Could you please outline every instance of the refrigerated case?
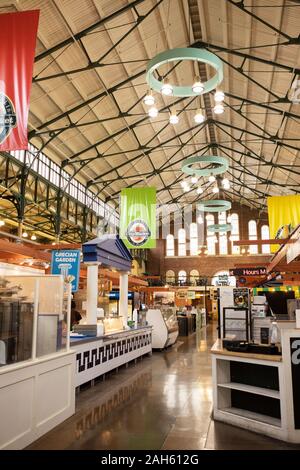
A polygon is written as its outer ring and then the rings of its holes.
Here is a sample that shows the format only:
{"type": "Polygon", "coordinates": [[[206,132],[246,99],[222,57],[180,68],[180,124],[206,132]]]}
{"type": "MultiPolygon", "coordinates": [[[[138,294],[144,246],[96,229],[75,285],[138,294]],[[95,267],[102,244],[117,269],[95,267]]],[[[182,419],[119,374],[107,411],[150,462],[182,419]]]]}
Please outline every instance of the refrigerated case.
{"type": "Polygon", "coordinates": [[[178,326],[176,315],[176,309],[173,307],[162,309],[149,309],[146,313],[146,318],[148,325],[152,326],[152,347],[155,349],[162,349],[171,345],[175,343],[177,339],[179,331],[178,326]]]}
{"type": "Polygon", "coordinates": [[[63,280],[60,276],[6,276],[0,278],[0,366],[3,366],[31,359],[33,354],[37,357],[56,352],[66,347],[66,332],[68,299],[66,298],[63,280]],[[36,328],[37,334],[36,344],[33,344],[33,336],[34,328],[36,328]]]}

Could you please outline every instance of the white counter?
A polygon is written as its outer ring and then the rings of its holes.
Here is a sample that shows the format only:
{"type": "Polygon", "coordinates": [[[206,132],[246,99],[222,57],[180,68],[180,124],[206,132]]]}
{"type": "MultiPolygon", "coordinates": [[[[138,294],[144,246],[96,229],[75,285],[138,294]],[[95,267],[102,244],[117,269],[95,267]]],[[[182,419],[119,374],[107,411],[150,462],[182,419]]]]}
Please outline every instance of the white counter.
{"type": "Polygon", "coordinates": [[[152,327],[145,327],[126,330],[102,337],[86,338],[79,340],[71,341],[71,348],[76,354],[75,386],[77,387],[141,356],[152,353],[152,327]]]}
{"type": "Polygon", "coordinates": [[[212,349],[214,419],[224,422],[291,443],[300,443],[300,330],[283,328],[281,332],[282,342],[282,355],[267,355],[250,353],[232,352],[222,348],[221,340],[217,341],[212,349]]]}

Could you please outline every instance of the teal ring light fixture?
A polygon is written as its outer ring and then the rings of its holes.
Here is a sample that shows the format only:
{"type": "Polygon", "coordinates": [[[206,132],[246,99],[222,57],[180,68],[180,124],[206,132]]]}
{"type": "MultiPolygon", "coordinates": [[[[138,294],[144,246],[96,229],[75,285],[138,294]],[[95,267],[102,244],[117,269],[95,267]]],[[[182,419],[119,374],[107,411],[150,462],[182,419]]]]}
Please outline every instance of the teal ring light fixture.
{"type": "Polygon", "coordinates": [[[229,167],[229,164],[227,158],[215,155],[211,156],[202,155],[204,156],[201,156],[190,157],[183,162],[182,169],[183,172],[189,175],[203,176],[218,175],[223,173],[227,171],[229,167]],[[212,163],[217,164],[220,166],[210,169],[206,168],[200,169],[193,169],[193,165],[197,163],[212,163]]]}
{"type": "Polygon", "coordinates": [[[160,53],[150,60],[147,66],[146,80],[150,88],[160,93],[163,83],[164,82],[157,80],[154,76],[154,71],[158,69],[161,66],[170,62],[177,61],[186,61],[188,60],[197,61],[201,63],[207,64],[214,68],[215,72],[214,76],[204,83],[203,82],[204,90],[200,93],[196,93],[192,90],[192,86],[173,86],[173,96],[180,97],[198,96],[198,95],[207,93],[216,88],[223,80],[223,63],[216,55],[204,49],[192,48],[177,48],[169,50],[160,53]]]}
{"type": "Polygon", "coordinates": [[[198,209],[201,211],[206,212],[223,212],[231,209],[231,202],[224,200],[203,200],[205,201],[201,201],[198,205],[198,209]]]}
{"type": "Polygon", "coordinates": [[[231,224],[212,224],[214,225],[209,225],[207,226],[207,230],[208,232],[217,233],[224,232],[228,232],[232,230],[232,228],[231,224]]]}

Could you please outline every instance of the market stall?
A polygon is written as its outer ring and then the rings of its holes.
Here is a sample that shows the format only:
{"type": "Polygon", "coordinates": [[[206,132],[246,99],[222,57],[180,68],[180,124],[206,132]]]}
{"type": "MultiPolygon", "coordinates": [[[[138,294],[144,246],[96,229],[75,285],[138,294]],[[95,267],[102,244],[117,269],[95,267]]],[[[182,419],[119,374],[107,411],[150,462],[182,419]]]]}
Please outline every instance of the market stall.
{"type": "MultiPolygon", "coordinates": [[[[105,235],[100,238],[95,239],[83,244],[83,261],[87,266],[86,316],[75,329],[76,333],[71,339],[72,348],[76,353],[75,385],[79,386],[120,366],[146,354],[152,353],[151,340],[151,327],[146,325],[142,320],[131,328],[128,325],[128,276],[131,269],[132,258],[129,251],[121,240],[115,235],[105,235]],[[99,301],[98,281],[100,267],[112,271],[114,275],[119,275],[119,304],[116,313],[102,307],[99,301]]],[[[109,291],[106,297],[109,298],[109,291]]]]}

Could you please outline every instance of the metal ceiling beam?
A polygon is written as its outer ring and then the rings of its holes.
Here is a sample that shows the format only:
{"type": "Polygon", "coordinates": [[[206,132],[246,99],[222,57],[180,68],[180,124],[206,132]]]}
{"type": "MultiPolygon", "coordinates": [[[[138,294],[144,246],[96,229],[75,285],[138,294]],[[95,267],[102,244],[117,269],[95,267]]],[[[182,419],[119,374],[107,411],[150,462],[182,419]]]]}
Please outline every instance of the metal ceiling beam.
{"type": "Polygon", "coordinates": [[[118,10],[114,12],[78,33],[77,33],[47,50],[36,56],[35,63],[46,57],[66,46],[73,43],[74,41],[79,40],[86,36],[93,31],[104,24],[116,18],[131,9],[135,7],[146,0],[135,0],[130,3],[126,5],[118,10]]]}

